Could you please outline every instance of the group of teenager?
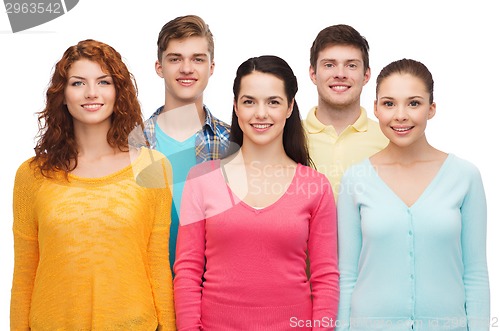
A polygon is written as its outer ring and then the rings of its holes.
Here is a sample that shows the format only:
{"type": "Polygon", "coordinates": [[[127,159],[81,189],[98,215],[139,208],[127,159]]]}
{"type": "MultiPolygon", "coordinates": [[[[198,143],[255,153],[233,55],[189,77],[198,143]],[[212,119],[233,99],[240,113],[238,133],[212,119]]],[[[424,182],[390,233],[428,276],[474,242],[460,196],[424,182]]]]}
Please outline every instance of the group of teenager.
{"type": "Polygon", "coordinates": [[[294,330],[489,330],[489,285],[486,256],[486,200],[480,173],[473,163],[434,148],[426,139],[425,127],[436,111],[433,76],[422,62],[405,58],[388,63],[376,78],[375,122],[359,104],[363,87],[371,78],[368,41],[350,25],[338,24],[320,30],[310,49],[310,78],[317,88],[318,102],[302,120],[296,98],[299,83],[285,59],[267,54],[246,59],[237,69],[233,87],[234,101],[230,125],[215,117],[203,102],[203,93],[214,70],[214,38],[208,26],[199,16],[185,15],[167,22],[159,32],[156,72],[164,81],[165,103],[144,123],[135,81],[115,48],[90,38],[68,48],[56,65],[46,95],[46,106],[38,115],[40,129],[33,157],[21,164],[16,174],[13,199],[14,269],[11,302],[11,330],[294,330]]]}

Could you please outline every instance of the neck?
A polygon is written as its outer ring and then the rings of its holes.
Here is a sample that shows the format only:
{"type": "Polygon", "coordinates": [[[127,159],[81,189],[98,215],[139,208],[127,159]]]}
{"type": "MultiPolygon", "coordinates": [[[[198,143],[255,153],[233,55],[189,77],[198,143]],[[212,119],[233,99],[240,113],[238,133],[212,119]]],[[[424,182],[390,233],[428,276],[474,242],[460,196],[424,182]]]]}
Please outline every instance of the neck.
{"type": "Polygon", "coordinates": [[[255,145],[248,142],[246,143],[244,142],[241,148],[239,153],[242,159],[245,164],[250,164],[266,166],[269,165],[287,165],[294,161],[288,157],[280,140],[278,143],[264,146],[255,145]]]}
{"type": "Polygon", "coordinates": [[[202,106],[201,108],[201,113],[196,104],[189,104],[173,108],[164,108],[161,114],[159,115],[157,123],[164,132],[171,137],[179,141],[183,141],[190,137],[201,129],[205,119],[205,113],[202,106]]]}
{"type": "Polygon", "coordinates": [[[107,140],[107,134],[111,125],[103,123],[103,125],[86,126],[76,125],[74,127],[75,137],[78,147],[78,157],[93,158],[99,158],[108,155],[117,153],[120,149],[110,146],[107,140]]]}
{"type": "Polygon", "coordinates": [[[389,163],[395,163],[403,165],[411,164],[416,162],[427,161],[434,158],[435,154],[440,152],[429,144],[424,136],[420,141],[415,143],[410,146],[399,146],[389,142],[388,146],[384,150],[384,159],[389,163]]]}
{"type": "Polygon", "coordinates": [[[325,103],[320,100],[316,111],[316,116],[319,121],[325,125],[329,125],[333,126],[338,134],[340,134],[350,125],[354,124],[359,117],[361,113],[361,108],[359,103],[354,104],[347,107],[334,107],[325,103]]]}
{"type": "MultiPolygon", "coordinates": [[[[198,117],[203,124],[205,117],[205,112],[203,106],[203,98],[199,97],[191,101],[181,100],[170,95],[167,95],[165,99],[164,107],[162,113],[171,111],[177,109],[184,109],[189,106],[191,110],[195,110],[198,117]]],[[[174,112],[174,114],[180,114],[180,112],[174,112]]]]}

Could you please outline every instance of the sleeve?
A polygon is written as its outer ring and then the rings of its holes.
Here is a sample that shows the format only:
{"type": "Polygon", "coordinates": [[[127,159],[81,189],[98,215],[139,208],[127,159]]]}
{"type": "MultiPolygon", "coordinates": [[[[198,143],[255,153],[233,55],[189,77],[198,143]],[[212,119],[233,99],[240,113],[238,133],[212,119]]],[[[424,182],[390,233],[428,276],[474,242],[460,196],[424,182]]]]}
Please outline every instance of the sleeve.
{"type": "Polygon", "coordinates": [[[486,198],[480,173],[478,169],[474,167],[468,191],[464,199],[461,207],[462,221],[462,231],[461,235],[462,249],[462,254],[464,269],[464,274],[463,278],[465,287],[466,307],[466,312],[468,323],[468,330],[473,331],[485,331],[489,330],[490,311],[490,304],[489,281],[486,256],[487,218],[486,198]]]}
{"type": "Polygon", "coordinates": [[[10,317],[11,330],[15,331],[20,330],[29,330],[29,318],[33,288],[39,260],[38,233],[38,227],[34,209],[37,187],[39,182],[34,175],[34,170],[30,167],[29,160],[18,168],[15,179],[13,197],[13,212],[14,258],[14,270],[11,294],[10,317]]]}
{"type": "MultiPolygon", "coordinates": [[[[156,192],[154,203],[154,219],[153,226],[148,246],[148,260],[151,272],[151,282],[159,326],[158,330],[175,330],[175,315],[173,297],[173,289],[172,276],[169,259],[169,235],[171,219],[170,209],[172,204],[172,197],[168,185],[163,185],[163,188],[152,189],[156,192]]],[[[161,160],[164,173],[164,183],[168,183],[168,165],[166,159],[161,160]]]]}
{"type": "Polygon", "coordinates": [[[311,216],[309,234],[308,246],[311,274],[310,279],[312,288],[313,306],[313,321],[321,321],[319,328],[315,325],[314,330],[321,329],[333,330],[333,323],[336,319],[339,296],[339,279],[337,249],[337,216],[333,192],[330,184],[326,177],[321,176],[317,184],[321,187],[322,193],[317,206],[315,210],[311,216]]]}
{"type": "Polygon", "coordinates": [[[202,281],[205,265],[205,216],[200,187],[203,176],[196,176],[192,168],[185,183],[181,204],[180,221],[176,252],[176,261],[174,265],[175,278],[174,279],[174,292],[177,327],[179,331],[192,330],[202,330],[201,317],[202,281]]]}
{"type": "Polygon", "coordinates": [[[353,194],[355,185],[351,180],[348,172],[342,178],[337,206],[338,216],[339,258],[340,284],[340,294],[338,315],[336,325],[338,331],[349,330],[350,318],[350,308],[351,296],[358,277],[358,261],[360,256],[362,241],[360,210],[353,194]]]}

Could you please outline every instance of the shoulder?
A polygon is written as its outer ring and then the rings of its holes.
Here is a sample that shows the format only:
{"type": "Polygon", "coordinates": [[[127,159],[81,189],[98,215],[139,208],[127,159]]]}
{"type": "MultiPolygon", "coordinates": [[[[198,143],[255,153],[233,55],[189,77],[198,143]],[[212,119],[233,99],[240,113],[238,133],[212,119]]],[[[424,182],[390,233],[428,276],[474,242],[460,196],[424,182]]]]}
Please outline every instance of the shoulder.
{"type": "Polygon", "coordinates": [[[38,167],[37,166],[33,161],[35,157],[31,157],[22,163],[21,164],[17,169],[16,174],[16,178],[19,177],[34,177],[38,167]]]}
{"type": "Polygon", "coordinates": [[[368,125],[370,129],[379,129],[380,127],[379,122],[373,119],[368,117],[367,120],[368,125]]]}
{"type": "Polygon", "coordinates": [[[141,147],[140,149],[132,151],[131,158],[133,158],[135,153],[135,158],[131,162],[132,167],[135,179],[137,183],[140,186],[148,188],[166,188],[167,186],[165,182],[172,183],[172,167],[168,159],[159,151],[145,147],[141,147]]]}
{"type": "Polygon", "coordinates": [[[129,151],[131,158],[132,163],[147,164],[155,161],[162,160],[168,160],[164,154],[157,150],[142,146],[142,147],[138,148],[134,148],[129,151]]]}
{"type": "Polygon", "coordinates": [[[216,171],[219,171],[220,167],[220,161],[221,160],[217,159],[215,160],[211,160],[200,163],[193,166],[189,171],[188,178],[190,179],[197,178],[201,178],[206,175],[211,174],[212,174],[216,171]]]}
{"type": "Polygon", "coordinates": [[[446,162],[448,162],[454,173],[458,176],[463,177],[461,178],[467,177],[471,178],[480,177],[480,170],[475,164],[470,161],[460,157],[452,153],[450,153],[447,158],[446,162]]]}
{"type": "Polygon", "coordinates": [[[297,163],[297,174],[301,177],[322,178],[326,178],[326,176],[322,173],[310,166],[307,166],[299,163],[298,165],[297,163]]]}
{"type": "Polygon", "coordinates": [[[224,132],[229,132],[231,127],[230,124],[227,123],[216,117],[212,115],[212,121],[216,129],[217,128],[219,131],[224,132]]]}
{"type": "Polygon", "coordinates": [[[218,128],[224,131],[229,131],[230,129],[230,124],[227,123],[215,117],[213,118],[214,122],[218,128]]]}
{"type": "Polygon", "coordinates": [[[37,163],[34,161],[34,157],[31,157],[23,162],[18,168],[16,172],[15,179],[15,188],[23,190],[33,192],[38,185],[43,181],[45,177],[42,174],[37,163]]]}
{"type": "Polygon", "coordinates": [[[36,167],[36,164],[33,162],[34,158],[35,157],[30,157],[21,163],[17,169],[17,173],[25,174],[26,173],[32,173],[36,167]]]}
{"type": "Polygon", "coordinates": [[[159,116],[162,111],[164,107],[165,106],[161,106],[145,121],[148,122],[155,121],[158,116],[159,116]]]}
{"type": "Polygon", "coordinates": [[[307,134],[312,133],[319,133],[324,126],[317,118],[316,115],[317,106],[313,106],[309,111],[306,116],[306,118],[302,120],[302,123],[307,134]]]}
{"type": "Polygon", "coordinates": [[[372,134],[378,136],[383,139],[388,141],[388,139],[383,133],[380,127],[380,126],[379,122],[373,119],[369,118],[367,118],[367,131],[372,134]]]}
{"type": "Polygon", "coordinates": [[[154,133],[155,126],[159,116],[161,113],[164,107],[165,106],[161,106],[154,112],[153,113],[148,119],[144,121],[144,132],[148,133],[152,132],[154,133]]]}
{"type": "Polygon", "coordinates": [[[212,130],[214,135],[215,135],[224,140],[227,140],[229,137],[230,128],[230,124],[227,123],[214,116],[206,105],[204,105],[205,115],[205,127],[208,125],[212,130]]]}
{"type": "Polygon", "coordinates": [[[366,177],[370,174],[373,167],[369,159],[370,158],[366,158],[361,161],[355,163],[347,168],[344,173],[342,179],[345,180],[352,180],[361,179],[366,177]]]}
{"type": "Polygon", "coordinates": [[[320,191],[323,191],[329,187],[331,187],[330,181],[328,180],[327,176],[313,168],[309,166],[301,165],[303,164],[298,164],[296,169],[297,175],[297,179],[301,182],[315,183],[319,187],[323,189],[320,191]]]}

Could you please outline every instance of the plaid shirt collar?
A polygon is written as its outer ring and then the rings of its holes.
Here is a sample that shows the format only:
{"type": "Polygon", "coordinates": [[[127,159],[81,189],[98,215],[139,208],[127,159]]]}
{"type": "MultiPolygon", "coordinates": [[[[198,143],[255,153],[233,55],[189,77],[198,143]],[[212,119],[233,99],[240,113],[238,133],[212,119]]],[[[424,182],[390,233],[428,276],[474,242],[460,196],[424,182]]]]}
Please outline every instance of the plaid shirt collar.
{"type": "MultiPolygon", "coordinates": [[[[196,133],[195,149],[197,162],[198,163],[214,159],[221,158],[229,147],[229,125],[213,116],[207,107],[203,104],[203,108],[205,112],[205,120],[201,130],[196,133]]],[[[161,113],[164,107],[163,105],[157,109],[145,123],[144,130],[144,134],[151,149],[156,149],[157,141],[155,135],[155,128],[158,117],[161,113]]]]}

